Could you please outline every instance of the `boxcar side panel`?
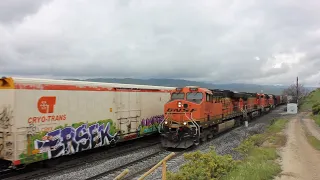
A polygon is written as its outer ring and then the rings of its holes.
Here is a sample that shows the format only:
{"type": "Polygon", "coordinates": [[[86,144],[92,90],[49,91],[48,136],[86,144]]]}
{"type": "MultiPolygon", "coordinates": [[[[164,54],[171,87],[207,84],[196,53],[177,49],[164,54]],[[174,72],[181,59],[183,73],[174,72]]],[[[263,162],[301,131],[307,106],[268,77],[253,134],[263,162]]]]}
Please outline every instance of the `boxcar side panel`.
{"type": "Polygon", "coordinates": [[[70,154],[85,150],[102,146],[119,141],[128,140],[144,136],[145,134],[156,133],[158,125],[163,119],[163,108],[165,103],[169,100],[170,96],[169,92],[126,92],[104,91],[77,91],[55,90],[31,90],[17,89],[15,101],[16,107],[16,129],[15,133],[17,147],[14,155],[14,159],[20,161],[15,164],[26,164],[70,154]],[[115,135],[121,131],[120,137],[115,135]]]}
{"type": "Polygon", "coordinates": [[[134,138],[143,136],[147,134],[155,133],[159,132],[157,128],[159,123],[163,120],[163,111],[164,105],[169,99],[171,95],[167,92],[116,92],[116,99],[117,109],[116,113],[117,119],[117,127],[121,132],[124,137],[124,140],[134,139],[134,138]]]}
{"type": "Polygon", "coordinates": [[[54,90],[50,91],[38,90],[16,90],[16,109],[18,113],[16,113],[17,129],[16,133],[20,137],[15,141],[25,147],[17,149],[16,154],[16,159],[18,159],[23,163],[29,163],[75,153],[81,151],[101,146],[110,144],[110,142],[115,141],[114,136],[117,131],[114,121],[115,117],[114,113],[115,105],[113,92],[99,91],[76,91],[54,90]]]}
{"type": "Polygon", "coordinates": [[[164,110],[164,106],[166,102],[170,99],[170,93],[157,92],[155,93],[145,93],[142,98],[141,101],[142,106],[141,107],[142,116],[141,123],[140,122],[141,127],[139,130],[141,135],[142,134],[149,133],[153,133],[158,131],[158,125],[164,118],[163,114],[164,110]]]}

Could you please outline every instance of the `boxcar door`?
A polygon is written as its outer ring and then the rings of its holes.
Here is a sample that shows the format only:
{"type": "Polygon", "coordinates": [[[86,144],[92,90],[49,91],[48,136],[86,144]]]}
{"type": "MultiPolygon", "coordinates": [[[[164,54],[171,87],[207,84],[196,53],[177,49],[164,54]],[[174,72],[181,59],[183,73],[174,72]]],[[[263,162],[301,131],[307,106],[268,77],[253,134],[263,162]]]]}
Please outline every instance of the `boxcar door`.
{"type": "Polygon", "coordinates": [[[119,128],[122,134],[126,134],[130,131],[127,130],[129,129],[128,127],[130,123],[129,116],[129,92],[123,91],[125,92],[116,92],[116,99],[117,109],[116,114],[117,118],[118,130],[119,128]]]}
{"type": "Polygon", "coordinates": [[[140,115],[141,117],[141,102],[140,104],[141,98],[141,92],[130,92],[129,95],[129,113],[130,127],[130,132],[136,132],[138,130],[139,124],[141,120],[140,115]]]}

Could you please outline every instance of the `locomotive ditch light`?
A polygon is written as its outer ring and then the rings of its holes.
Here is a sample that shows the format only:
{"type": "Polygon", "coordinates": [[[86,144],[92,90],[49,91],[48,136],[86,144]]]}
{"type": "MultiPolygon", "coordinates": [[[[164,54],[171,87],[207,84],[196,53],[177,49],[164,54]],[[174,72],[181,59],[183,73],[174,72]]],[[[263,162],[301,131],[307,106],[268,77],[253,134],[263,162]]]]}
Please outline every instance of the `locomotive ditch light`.
{"type": "Polygon", "coordinates": [[[166,121],[163,123],[168,124],[168,121],[166,121]]]}
{"type": "Polygon", "coordinates": [[[187,122],[183,122],[183,125],[187,125],[187,122]]]}

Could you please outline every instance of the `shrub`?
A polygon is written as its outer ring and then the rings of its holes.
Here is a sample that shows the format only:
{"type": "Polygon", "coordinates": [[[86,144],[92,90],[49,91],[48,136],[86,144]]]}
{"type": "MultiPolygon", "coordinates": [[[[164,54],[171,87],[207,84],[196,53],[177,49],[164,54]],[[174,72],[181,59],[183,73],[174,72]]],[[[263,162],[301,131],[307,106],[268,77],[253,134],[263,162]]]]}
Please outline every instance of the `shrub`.
{"type": "Polygon", "coordinates": [[[312,111],[313,115],[316,115],[320,113],[320,102],[315,103],[312,107],[312,111]]]}
{"type": "Polygon", "coordinates": [[[207,179],[214,180],[219,179],[225,175],[229,172],[234,168],[238,161],[233,160],[231,155],[226,155],[222,156],[217,154],[213,148],[214,147],[210,147],[210,151],[206,153],[201,153],[203,152],[198,151],[191,153],[185,153],[184,157],[188,162],[180,167],[179,172],[175,173],[168,172],[167,180],[188,180],[192,179],[203,180],[209,180],[207,179]]]}

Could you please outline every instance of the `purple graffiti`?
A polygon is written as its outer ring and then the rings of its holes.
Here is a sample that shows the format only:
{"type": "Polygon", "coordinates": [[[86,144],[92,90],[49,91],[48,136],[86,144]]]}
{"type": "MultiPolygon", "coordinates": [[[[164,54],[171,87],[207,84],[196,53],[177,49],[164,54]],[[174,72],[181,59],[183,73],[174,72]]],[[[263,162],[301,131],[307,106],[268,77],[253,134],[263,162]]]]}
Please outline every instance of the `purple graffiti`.
{"type": "Polygon", "coordinates": [[[142,119],[141,122],[141,126],[149,126],[154,124],[158,124],[162,122],[164,118],[164,115],[157,115],[159,116],[154,116],[150,118],[142,119]]]}
{"type": "Polygon", "coordinates": [[[64,155],[73,154],[77,152],[102,146],[110,144],[110,141],[116,141],[116,134],[112,135],[109,133],[110,127],[109,121],[106,126],[103,124],[99,125],[99,123],[94,124],[88,127],[88,124],[83,124],[77,128],[70,127],[66,127],[63,129],[58,129],[51,132],[47,133],[43,140],[35,140],[34,143],[35,149],[39,149],[41,153],[42,152],[48,152],[48,159],[64,155]]]}

